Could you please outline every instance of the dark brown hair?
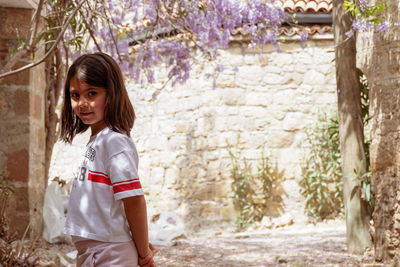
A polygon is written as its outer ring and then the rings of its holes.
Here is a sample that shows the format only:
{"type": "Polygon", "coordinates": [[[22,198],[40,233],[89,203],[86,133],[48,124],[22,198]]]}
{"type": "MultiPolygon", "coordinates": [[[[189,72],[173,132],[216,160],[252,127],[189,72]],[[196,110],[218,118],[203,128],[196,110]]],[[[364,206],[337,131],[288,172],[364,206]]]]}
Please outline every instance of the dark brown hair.
{"type": "Polygon", "coordinates": [[[117,132],[130,136],[130,131],[133,126],[135,118],[135,113],[128,96],[121,71],[117,63],[109,56],[103,53],[81,55],[69,68],[64,88],[64,101],[61,118],[61,134],[60,139],[67,143],[71,143],[76,134],[81,133],[87,130],[89,126],[83,123],[81,119],[73,112],[71,104],[70,89],[70,81],[75,75],[78,80],[93,86],[102,87],[106,88],[106,102],[104,114],[104,121],[108,127],[117,132]]]}

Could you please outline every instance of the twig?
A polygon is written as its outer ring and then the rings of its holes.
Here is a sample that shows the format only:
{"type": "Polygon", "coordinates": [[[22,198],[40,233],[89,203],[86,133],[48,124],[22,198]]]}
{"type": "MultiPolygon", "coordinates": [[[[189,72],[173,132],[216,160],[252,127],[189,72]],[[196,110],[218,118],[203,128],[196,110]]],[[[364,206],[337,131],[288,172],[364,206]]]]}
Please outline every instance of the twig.
{"type": "MultiPolygon", "coordinates": [[[[110,22],[108,18],[106,20],[110,33],[111,36],[115,47],[115,49],[117,53],[118,58],[120,62],[124,62],[123,61],[118,48],[117,41],[114,36],[110,22]]],[[[111,14],[109,11],[110,16],[111,18],[112,17],[111,14]]],[[[112,20],[112,18],[111,19],[111,21],[114,23],[112,20]]]]}
{"type": "Polygon", "coordinates": [[[155,100],[160,93],[172,79],[174,77],[170,77],[160,88],[156,89],[152,95],[152,100],[155,100]]]}
{"type": "Polygon", "coordinates": [[[37,29],[38,31],[39,22],[43,5],[44,4],[44,0],[40,0],[40,1],[34,15],[34,19],[33,30],[30,31],[31,34],[29,39],[28,50],[32,51],[32,50],[34,46],[33,44],[35,39],[36,39],[37,29]]]}
{"type": "Polygon", "coordinates": [[[43,57],[39,60],[33,63],[26,65],[25,66],[15,70],[0,74],[0,79],[9,76],[23,71],[34,67],[40,64],[45,60],[47,59],[47,57],[51,55],[58,45],[62,38],[64,33],[68,27],[72,19],[76,14],[80,8],[87,0],[82,0],[76,7],[73,12],[68,19],[63,28],[59,34],[53,45],[43,57]]]}
{"type": "MultiPolygon", "coordinates": [[[[102,51],[99,45],[96,40],[96,37],[95,37],[91,27],[88,24],[86,20],[84,20],[84,23],[86,27],[89,32],[89,33],[95,44],[99,52],[103,52],[102,51]]],[[[80,11],[81,16],[84,17],[82,12],[80,11]]],[[[91,16],[91,22],[92,20],[93,16],[92,18],[91,16]]]]}

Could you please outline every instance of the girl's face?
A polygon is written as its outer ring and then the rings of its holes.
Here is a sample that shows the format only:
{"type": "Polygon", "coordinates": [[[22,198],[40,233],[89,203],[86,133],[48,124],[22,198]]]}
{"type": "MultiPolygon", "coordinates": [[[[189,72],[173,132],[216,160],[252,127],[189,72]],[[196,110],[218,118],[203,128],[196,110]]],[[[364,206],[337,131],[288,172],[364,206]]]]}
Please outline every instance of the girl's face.
{"type": "Polygon", "coordinates": [[[70,81],[70,90],[71,102],[72,108],[75,114],[81,119],[83,123],[90,126],[93,135],[97,134],[100,131],[106,127],[104,120],[104,114],[106,99],[106,89],[102,87],[93,86],[79,80],[74,76],[70,81]]]}

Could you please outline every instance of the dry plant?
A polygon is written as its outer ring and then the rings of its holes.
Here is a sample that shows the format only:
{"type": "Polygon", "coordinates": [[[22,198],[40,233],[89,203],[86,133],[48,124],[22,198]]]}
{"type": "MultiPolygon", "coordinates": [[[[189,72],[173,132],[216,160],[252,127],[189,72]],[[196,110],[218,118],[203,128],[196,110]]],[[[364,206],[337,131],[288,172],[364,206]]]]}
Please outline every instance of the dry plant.
{"type": "Polygon", "coordinates": [[[34,242],[28,247],[24,244],[26,244],[25,238],[29,228],[29,224],[21,240],[16,239],[16,234],[11,233],[6,213],[10,197],[14,192],[13,188],[9,184],[9,178],[5,175],[0,173],[0,203],[4,204],[0,208],[0,266],[5,267],[9,267],[20,266],[27,267],[34,266],[38,259],[34,255],[34,248],[33,246],[34,242]]]}

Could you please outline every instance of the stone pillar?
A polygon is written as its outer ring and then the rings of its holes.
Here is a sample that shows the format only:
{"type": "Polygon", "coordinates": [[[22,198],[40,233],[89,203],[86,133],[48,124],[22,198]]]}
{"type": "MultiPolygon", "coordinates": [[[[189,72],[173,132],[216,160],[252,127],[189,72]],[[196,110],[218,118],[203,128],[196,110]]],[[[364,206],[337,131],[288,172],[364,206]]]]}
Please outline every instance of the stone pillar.
{"type": "Polygon", "coordinates": [[[358,63],[367,77],[370,89],[369,98],[370,96],[371,136],[370,156],[372,177],[371,179],[372,191],[375,198],[375,209],[373,214],[374,228],[374,237],[375,257],[377,261],[382,261],[393,266],[400,266],[400,145],[400,112],[400,34],[395,24],[400,22],[400,6],[398,0],[388,0],[388,7],[385,12],[386,20],[390,22],[391,26],[388,32],[384,35],[374,32],[365,42],[360,39],[357,46],[358,52],[358,63]]]}
{"type": "MultiPolygon", "coordinates": [[[[45,146],[44,99],[46,85],[44,63],[32,69],[9,76],[0,80],[0,173],[5,173],[12,181],[12,185],[15,189],[15,193],[11,197],[7,213],[12,231],[16,231],[20,235],[24,232],[30,222],[30,232],[36,235],[41,234],[42,228],[42,209],[45,186],[44,152],[45,146]]],[[[27,34],[34,9],[0,7],[0,66],[4,66],[17,43],[19,38],[23,39],[27,34]]],[[[24,65],[30,60],[25,58],[22,62],[18,63],[16,67],[24,65]]],[[[37,52],[36,58],[41,55],[37,52]]]]}

